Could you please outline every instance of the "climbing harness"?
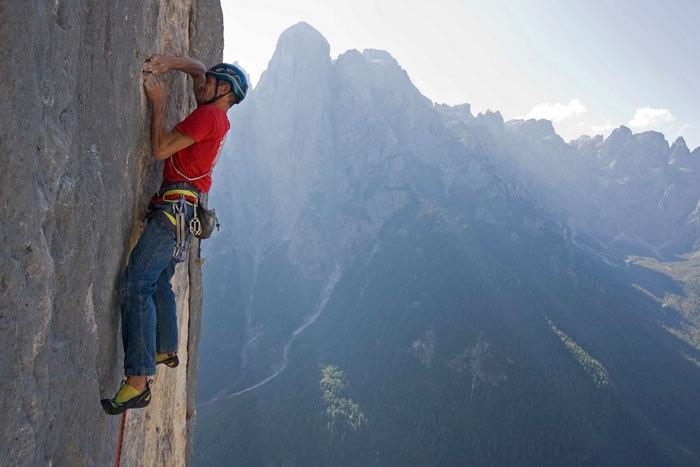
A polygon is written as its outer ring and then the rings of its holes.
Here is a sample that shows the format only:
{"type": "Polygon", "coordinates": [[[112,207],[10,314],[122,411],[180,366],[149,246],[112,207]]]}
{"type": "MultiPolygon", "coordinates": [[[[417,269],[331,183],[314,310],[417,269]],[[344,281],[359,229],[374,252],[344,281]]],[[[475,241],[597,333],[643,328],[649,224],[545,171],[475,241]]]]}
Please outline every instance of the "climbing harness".
{"type": "MultiPolygon", "coordinates": [[[[206,205],[199,198],[198,193],[189,190],[179,189],[174,189],[163,192],[164,193],[153,198],[152,203],[164,202],[175,203],[179,203],[181,198],[185,199],[186,203],[194,207],[194,214],[187,225],[191,234],[201,239],[205,239],[210,237],[215,227],[219,229],[218,219],[214,210],[207,209],[206,205]]],[[[177,216],[165,211],[163,212],[173,225],[177,226],[177,216]]]]}
{"type": "Polygon", "coordinates": [[[206,228],[211,222],[205,215],[209,214],[214,215],[213,211],[209,212],[200,204],[199,198],[200,194],[194,189],[188,189],[191,185],[183,182],[167,186],[152,198],[151,204],[156,205],[163,202],[170,203],[172,207],[168,209],[155,209],[151,215],[159,215],[172,225],[172,230],[176,237],[176,244],[172,258],[176,262],[183,262],[188,258],[189,242],[186,234],[187,230],[194,235],[201,238],[206,228]],[[193,207],[193,217],[187,222],[187,205],[193,207]]]}
{"type": "MultiPolygon", "coordinates": [[[[220,225],[214,209],[208,209],[206,205],[202,201],[197,195],[194,205],[194,216],[191,220],[189,226],[190,232],[196,237],[200,239],[206,239],[210,237],[215,227],[219,230],[220,225]]],[[[189,177],[175,166],[175,155],[169,158],[172,167],[179,176],[190,182],[198,180],[211,175],[213,171],[213,167],[207,172],[196,177],[189,177]]],[[[224,69],[216,71],[224,74],[224,69]]],[[[242,99],[246,95],[243,91],[243,97],[238,96],[242,99]]],[[[219,151],[223,145],[222,139],[219,151]]],[[[225,79],[229,80],[230,76],[225,79]]]]}
{"type": "MultiPolygon", "coordinates": [[[[217,218],[214,210],[209,210],[201,201],[199,196],[194,196],[193,200],[187,199],[193,202],[194,210],[194,217],[190,220],[189,227],[190,232],[196,237],[202,239],[206,239],[210,237],[215,226],[218,230],[220,225],[217,218]]],[[[179,175],[190,182],[198,180],[210,175],[213,171],[213,168],[206,173],[196,177],[190,177],[179,170],[174,161],[175,155],[169,158],[172,167],[176,172],[179,175]]],[[[163,200],[169,201],[166,197],[170,194],[182,194],[187,195],[187,190],[169,190],[163,196],[163,200]]],[[[193,195],[195,193],[188,192],[193,195]]]]}
{"type": "MultiPolygon", "coordinates": [[[[199,196],[198,193],[191,190],[181,189],[172,189],[164,192],[159,200],[170,202],[178,202],[180,197],[184,197],[186,201],[192,205],[197,204],[199,196]]],[[[158,198],[155,199],[158,200],[158,198]]]]}

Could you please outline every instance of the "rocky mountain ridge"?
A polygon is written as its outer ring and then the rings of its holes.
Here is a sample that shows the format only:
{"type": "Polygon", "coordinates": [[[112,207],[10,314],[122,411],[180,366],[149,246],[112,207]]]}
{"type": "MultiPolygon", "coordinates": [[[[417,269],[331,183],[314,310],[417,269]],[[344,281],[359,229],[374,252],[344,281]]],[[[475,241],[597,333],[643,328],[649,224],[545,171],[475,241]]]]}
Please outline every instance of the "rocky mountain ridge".
{"type": "MultiPolygon", "coordinates": [[[[692,251],[697,234],[691,213],[698,201],[692,155],[683,151],[681,140],[671,148],[658,134],[635,135],[621,127],[608,138],[585,138],[566,144],[547,121],[505,121],[497,111],[473,116],[468,104],[453,107],[433,104],[414,87],[405,71],[387,52],[350,50],[331,61],[326,40],[307,23],[288,28],[257,87],[231,117],[232,131],[217,171],[211,205],[228,207],[221,212],[222,231],[205,246],[205,323],[201,353],[199,453],[194,456],[203,465],[213,465],[234,452],[253,463],[316,462],[323,458],[331,465],[364,465],[382,458],[399,465],[446,462],[458,465],[508,465],[526,452],[533,463],[600,465],[625,457],[614,440],[618,424],[631,423],[621,444],[634,451],[632,458],[649,462],[679,459],[691,466],[694,452],[689,446],[693,426],[649,406],[648,401],[662,396],[673,380],[691,388],[698,376],[690,361],[699,351],[669,335],[668,329],[678,325],[674,312],[661,316],[653,294],[663,298],[664,288],[622,261],[634,252],[665,257],[692,251]],[[362,433],[328,432],[317,425],[319,404],[314,398],[318,369],[331,365],[349,374],[355,390],[347,396],[369,420],[362,433]],[[520,416],[532,423],[526,440],[509,430],[520,416]],[[225,367],[207,364],[223,352],[233,357],[225,367]],[[581,420],[580,398],[592,403],[581,420]],[[301,425],[307,440],[296,436],[301,425]],[[221,453],[209,449],[227,444],[221,453]]],[[[691,389],[681,397],[692,407],[698,396],[691,389]]],[[[664,407],[680,407],[676,399],[664,401],[664,407]]]]}
{"type": "Polygon", "coordinates": [[[555,132],[551,122],[545,120],[505,121],[497,111],[473,116],[467,104],[459,106],[434,105],[414,87],[406,73],[386,51],[350,50],[331,62],[327,41],[307,23],[292,26],[280,38],[278,48],[251,99],[234,118],[231,157],[216,170],[230,175],[221,192],[250,206],[233,217],[241,221],[253,212],[268,213],[266,222],[237,222],[237,228],[254,225],[265,226],[264,232],[236,232],[246,238],[271,239],[257,249],[265,251],[277,242],[291,242],[290,257],[301,260],[310,247],[315,251],[313,262],[321,258],[330,269],[329,252],[351,252],[358,241],[371,236],[416,193],[441,202],[465,191],[474,192],[482,187],[502,190],[505,186],[494,181],[502,176],[509,177],[508,188],[551,214],[561,230],[567,229],[576,241],[619,258],[629,254],[645,254],[662,258],[693,251],[700,233],[697,215],[700,196],[700,147],[690,152],[681,137],[670,147],[660,132],[634,133],[622,126],[607,137],[584,137],[566,144],[555,132]],[[307,224],[313,219],[328,223],[325,230],[307,224]],[[351,226],[342,213],[353,211],[351,226]],[[264,195],[256,187],[269,186],[264,195]]]}
{"type": "Polygon", "coordinates": [[[697,210],[700,193],[697,182],[700,178],[700,147],[690,152],[681,137],[670,146],[661,133],[651,131],[635,134],[623,126],[613,131],[609,137],[582,137],[567,144],[555,132],[551,122],[544,120],[515,120],[503,122],[498,114],[482,115],[465,119],[458,109],[443,107],[439,108],[447,125],[472,153],[489,154],[489,159],[531,193],[532,198],[557,215],[560,223],[575,230],[581,241],[616,257],[623,257],[628,254],[641,254],[663,258],[696,250],[699,235],[697,210]]]}

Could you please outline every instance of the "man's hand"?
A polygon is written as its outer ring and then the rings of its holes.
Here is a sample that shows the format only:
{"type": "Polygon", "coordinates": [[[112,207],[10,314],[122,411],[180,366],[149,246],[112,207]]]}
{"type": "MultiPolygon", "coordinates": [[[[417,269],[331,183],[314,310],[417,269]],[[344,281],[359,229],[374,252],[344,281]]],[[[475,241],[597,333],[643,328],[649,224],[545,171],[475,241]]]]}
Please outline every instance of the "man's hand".
{"type": "Polygon", "coordinates": [[[151,126],[151,143],[154,157],[159,160],[166,159],[175,153],[195,143],[194,139],[174,128],[169,130],[166,125],[166,115],[165,107],[167,95],[165,87],[156,77],[172,70],[178,70],[190,74],[193,78],[193,84],[196,91],[205,79],[205,67],[201,62],[187,57],[175,57],[154,55],[143,65],[144,81],[144,87],[148,98],[152,105],[151,126]]]}
{"type": "Polygon", "coordinates": [[[206,90],[206,69],[203,63],[195,59],[187,57],[177,57],[161,55],[152,55],[144,64],[142,69],[144,73],[159,76],[169,71],[174,70],[186,73],[192,77],[193,90],[196,100],[200,105],[203,101],[206,90]]]}
{"type": "Polygon", "coordinates": [[[159,160],[166,159],[176,152],[189,146],[195,143],[194,139],[174,128],[169,130],[166,125],[165,106],[166,96],[167,98],[165,87],[151,72],[145,73],[144,80],[144,87],[148,98],[151,102],[152,106],[151,125],[151,143],[154,157],[159,160]]]}
{"type": "Polygon", "coordinates": [[[144,63],[143,72],[149,72],[157,76],[159,76],[171,70],[181,71],[190,75],[196,80],[204,80],[206,69],[203,63],[195,59],[187,57],[178,57],[159,55],[153,55],[144,63]]]}
{"type": "Polygon", "coordinates": [[[163,74],[172,69],[174,69],[175,59],[174,57],[158,55],[152,55],[145,63],[143,67],[143,72],[151,73],[156,76],[159,76],[163,74]]]}
{"type": "Polygon", "coordinates": [[[155,105],[164,103],[166,99],[166,91],[164,85],[156,78],[154,74],[148,72],[144,74],[144,87],[148,98],[151,103],[155,105]]]}

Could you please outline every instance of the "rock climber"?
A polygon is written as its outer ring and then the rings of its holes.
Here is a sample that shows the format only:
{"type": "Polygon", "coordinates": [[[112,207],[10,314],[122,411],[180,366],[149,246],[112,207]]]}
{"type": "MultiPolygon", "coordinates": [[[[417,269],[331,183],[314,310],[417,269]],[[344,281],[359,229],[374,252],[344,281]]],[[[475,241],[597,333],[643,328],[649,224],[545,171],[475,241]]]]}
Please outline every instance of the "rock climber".
{"type": "Polygon", "coordinates": [[[153,155],[156,160],[164,160],[163,181],[159,191],[151,201],[146,226],[131,254],[119,286],[125,373],[126,378],[113,398],[101,400],[102,407],[108,414],[117,415],[128,409],[145,407],[150,403],[151,395],[149,376],[154,375],[157,363],[173,368],[178,365],[177,321],[175,295],[170,284],[177,263],[187,260],[190,232],[186,228],[195,216],[195,207],[201,195],[209,191],[212,183],[211,174],[230,126],[226,112],[245,98],[248,88],[248,80],[244,71],[236,65],[221,63],[207,70],[201,62],[192,58],[154,55],[143,65],[144,87],[152,108],[150,132],[153,155]],[[156,77],[173,69],[191,75],[197,107],[189,116],[169,130],[166,120],[166,88],[156,77]]]}

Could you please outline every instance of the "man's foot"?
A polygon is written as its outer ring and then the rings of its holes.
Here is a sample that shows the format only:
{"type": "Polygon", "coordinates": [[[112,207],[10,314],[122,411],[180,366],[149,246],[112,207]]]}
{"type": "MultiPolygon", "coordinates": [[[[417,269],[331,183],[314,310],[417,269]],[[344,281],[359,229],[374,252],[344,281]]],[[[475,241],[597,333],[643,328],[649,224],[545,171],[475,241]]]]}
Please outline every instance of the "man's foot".
{"type": "Polygon", "coordinates": [[[113,399],[102,399],[101,404],[105,412],[110,415],[118,415],[128,409],[137,408],[143,408],[149,405],[151,398],[150,381],[146,383],[145,389],[142,392],[123,381],[121,387],[117,392],[113,399]]]}
{"type": "Polygon", "coordinates": [[[171,368],[175,368],[179,365],[179,361],[178,357],[176,353],[170,354],[156,354],[155,361],[156,359],[156,364],[163,364],[171,368]]]}

